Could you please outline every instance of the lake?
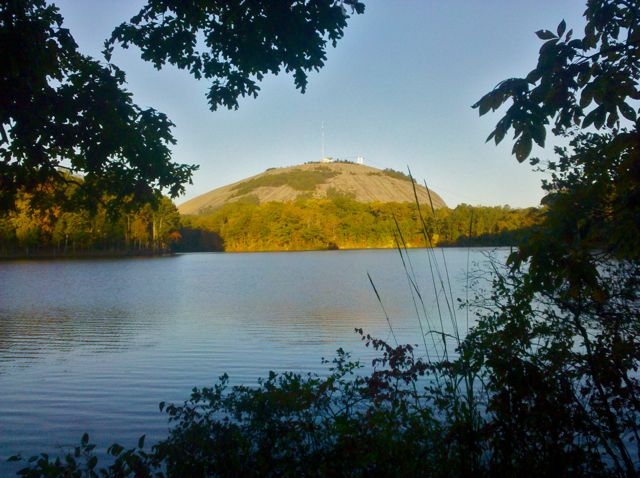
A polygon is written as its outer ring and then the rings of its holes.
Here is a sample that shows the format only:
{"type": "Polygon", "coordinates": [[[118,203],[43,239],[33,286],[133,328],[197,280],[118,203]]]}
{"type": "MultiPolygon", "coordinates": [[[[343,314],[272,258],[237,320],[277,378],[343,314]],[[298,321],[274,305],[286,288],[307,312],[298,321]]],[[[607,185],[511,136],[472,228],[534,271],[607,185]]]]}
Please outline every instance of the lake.
{"type": "MultiPolygon", "coordinates": [[[[254,384],[271,371],[323,372],[322,357],[331,359],[339,346],[352,353],[353,357],[369,364],[373,355],[353,329],[357,327],[376,337],[401,343],[424,344],[423,331],[431,326],[439,329],[438,311],[447,308],[447,296],[464,299],[467,289],[467,270],[486,270],[487,249],[411,250],[404,262],[414,271],[425,306],[416,308],[405,269],[397,250],[382,250],[233,254],[219,253],[185,254],[168,257],[127,259],[15,261],[0,264],[0,477],[15,471],[16,467],[5,460],[16,452],[28,456],[40,451],[56,452],[76,444],[85,430],[102,450],[115,441],[130,447],[145,433],[149,443],[167,435],[166,416],[158,412],[159,401],[181,402],[188,398],[192,387],[211,386],[222,373],[228,373],[232,384],[254,384]],[[434,286],[431,271],[440,271],[445,283],[434,286]],[[369,273],[383,304],[378,299],[368,277],[369,273]]],[[[465,330],[473,320],[464,311],[456,310],[459,329],[465,330]]],[[[509,250],[493,251],[503,261],[509,250]]],[[[417,354],[435,353],[421,346],[417,354]]]]}

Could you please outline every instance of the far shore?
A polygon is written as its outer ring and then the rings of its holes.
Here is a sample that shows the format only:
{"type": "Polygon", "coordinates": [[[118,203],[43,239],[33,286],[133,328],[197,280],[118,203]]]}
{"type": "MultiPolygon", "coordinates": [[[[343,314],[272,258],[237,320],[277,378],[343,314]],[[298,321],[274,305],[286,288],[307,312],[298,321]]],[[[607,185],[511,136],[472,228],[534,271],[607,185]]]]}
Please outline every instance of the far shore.
{"type": "Polygon", "coordinates": [[[175,255],[174,251],[166,250],[100,250],[72,251],[38,250],[39,251],[20,252],[4,253],[0,254],[0,261],[42,260],[53,260],[62,259],[66,260],[95,259],[127,258],[146,257],[162,257],[175,255]]]}
{"type": "MultiPolygon", "coordinates": [[[[397,249],[398,246],[376,247],[347,247],[343,248],[333,247],[318,249],[281,249],[259,250],[168,250],[95,250],[75,251],[41,250],[25,252],[19,252],[15,251],[11,253],[4,252],[0,254],[0,262],[31,260],[72,260],[95,259],[141,258],[156,257],[167,257],[187,253],[223,253],[234,254],[257,253],[286,253],[307,252],[373,250],[388,250],[397,249]]],[[[466,241],[462,243],[444,243],[438,244],[433,248],[441,248],[516,247],[516,244],[488,244],[481,242],[466,241]]],[[[424,249],[425,245],[407,245],[405,249],[424,249]]]]}

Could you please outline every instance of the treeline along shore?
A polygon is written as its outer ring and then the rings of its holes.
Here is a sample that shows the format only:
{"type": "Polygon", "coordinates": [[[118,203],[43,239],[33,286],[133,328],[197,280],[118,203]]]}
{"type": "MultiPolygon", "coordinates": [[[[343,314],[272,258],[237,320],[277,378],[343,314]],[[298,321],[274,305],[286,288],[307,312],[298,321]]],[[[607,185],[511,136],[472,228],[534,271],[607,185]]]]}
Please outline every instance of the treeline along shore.
{"type": "Polygon", "coordinates": [[[133,210],[108,211],[99,206],[94,210],[79,207],[73,210],[56,206],[35,210],[31,208],[29,198],[23,197],[16,210],[0,215],[0,258],[47,257],[111,257],[205,251],[251,252],[377,248],[442,246],[462,245],[501,246],[516,245],[529,228],[538,222],[542,211],[536,208],[516,209],[506,206],[495,207],[460,205],[454,208],[441,207],[435,210],[412,203],[359,202],[343,194],[325,198],[300,198],[294,201],[257,203],[246,201],[233,202],[199,215],[181,215],[175,205],[167,198],[161,198],[154,204],[150,203],[133,210]]]}
{"type": "Polygon", "coordinates": [[[308,198],[289,202],[271,202],[262,204],[232,203],[206,214],[182,217],[183,232],[182,241],[175,246],[180,250],[206,250],[216,235],[221,242],[221,248],[226,251],[280,251],[342,249],[393,248],[399,244],[408,247],[459,245],[514,245],[539,218],[541,211],[535,208],[513,209],[507,206],[492,207],[460,205],[452,209],[444,207],[433,210],[411,203],[362,203],[345,196],[320,199],[308,198]]]}

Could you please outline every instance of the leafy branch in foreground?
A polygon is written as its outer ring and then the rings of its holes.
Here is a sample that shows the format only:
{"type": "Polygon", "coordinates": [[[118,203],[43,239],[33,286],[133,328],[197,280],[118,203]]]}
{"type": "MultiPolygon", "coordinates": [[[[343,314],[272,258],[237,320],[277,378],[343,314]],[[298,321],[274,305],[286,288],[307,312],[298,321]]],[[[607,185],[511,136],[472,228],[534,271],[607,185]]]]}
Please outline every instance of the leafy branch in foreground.
{"type": "MultiPolygon", "coordinates": [[[[212,110],[221,105],[237,109],[239,96],[256,96],[265,75],[282,71],[293,74],[296,86],[304,92],[307,84],[307,72],[319,70],[325,63],[327,41],[334,45],[342,37],[350,11],[357,14],[364,13],[364,5],[356,0],[218,2],[202,1],[180,2],[165,0],[150,0],[143,5],[139,14],[116,28],[104,46],[105,63],[81,53],[58,8],[45,0],[20,0],[0,3],[0,49],[3,53],[0,88],[0,211],[13,210],[18,192],[33,194],[36,207],[39,189],[46,184],[57,186],[73,182],[77,185],[72,203],[95,207],[103,198],[109,198],[106,206],[123,204],[133,198],[138,205],[158,198],[163,192],[173,198],[182,194],[197,166],[172,162],[171,147],[175,142],[171,130],[174,125],[165,115],[151,108],[142,108],[133,102],[131,93],[125,89],[125,73],[111,62],[115,44],[141,48],[143,58],[159,68],[167,62],[189,71],[196,79],[205,78],[213,81],[208,97],[212,110]]],[[[66,205],[69,198],[58,196],[59,205],[66,205]]]]}
{"type": "Polygon", "coordinates": [[[170,130],[173,125],[165,115],[150,108],[144,109],[133,103],[130,93],[124,89],[125,74],[113,65],[105,65],[79,52],[71,33],[63,25],[63,19],[56,7],[41,0],[15,2],[3,2],[0,6],[0,50],[6,53],[0,81],[0,88],[3,92],[0,106],[0,211],[13,209],[18,192],[33,193],[36,205],[41,186],[67,184],[77,175],[83,176],[81,181],[75,181],[74,198],[58,197],[59,205],[83,203],[86,207],[95,206],[104,197],[110,198],[107,205],[133,197],[143,202],[154,199],[164,189],[173,197],[180,195],[196,167],[172,162],[170,148],[175,142],[170,130]]]}
{"type": "Polygon", "coordinates": [[[563,453],[566,466],[580,464],[593,473],[604,471],[617,476],[637,476],[640,451],[637,445],[640,434],[640,383],[636,377],[640,361],[640,308],[638,276],[640,272],[640,138],[638,112],[640,69],[640,5],[636,2],[608,0],[589,0],[585,12],[586,25],[582,38],[575,38],[563,20],[554,31],[542,30],[536,33],[543,42],[536,68],[523,78],[505,80],[474,105],[482,114],[509,105],[489,137],[499,143],[511,129],[514,134],[514,153],[520,162],[530,156],[533,142],[544,147],[547,124],[553,123],[552,133],[565,139],[569,146],[555,149],[557,157],[541,168],[551,174],[543,183],[547,208],[543,220],[510,258],[511,272],[497,280],[494,310],[481,321],[471,337],[487,368],[489,389],[503,411],[500,425],[507,443],[515,443],[512,449],[500,458],[506,467],[527,463],[533,454],[554,446],[563,453]]]}
{"type": "Polygon", "coordinates": [[[127,48],[132,44],[140,48],[142,57],[159,69],[167,63],[188,71],[196,78],[211,80],[211,86],[207,96],[212,111],[222,106],[232,109],[238,109],[238,98],[246,96],[256,97],[260,89],[258,84],[267,74],[292,73],[296,87],[304,93],[308,82],[307,74],[323,67],[326,60],[326,45],[329,41],[334,47],[343,35],[350,13],[362,14],[365,8],[363,3],[357,0],[281,1],[260,0],[248,2],[237,0],[214,2],[200,0],[187,3],[158,0],[151,0],[129,21],[118,26],[105,44],[105,56],[110,59],[115,43],[127,48]]]}
{"type": "Polygon", "coordinates": [[[523,161],[530,155],[533,143],[544,147],[546,140],[546,126],[552,122],[554,135],[572,135],[576,128],[583,130],[593,126],[596,130],[616,128],[622,121],[637,130],[640,70],[638,63],[640,48],[640,28],[638,22],[640,7],[637,3],[617,0],[589,0],[585,12],[586,24],[582,38],[576,37],[563,20],[554,31],[540,29],[536,34],[544,43],[540,49],[538,63],[524,78],[512,78],[503,81],[473,105],[483,115],[510,102],[506,112],[487,139],[500,143],[509,131],[513,129],[514,141],[513,152],[519,161],[523,161]]]}

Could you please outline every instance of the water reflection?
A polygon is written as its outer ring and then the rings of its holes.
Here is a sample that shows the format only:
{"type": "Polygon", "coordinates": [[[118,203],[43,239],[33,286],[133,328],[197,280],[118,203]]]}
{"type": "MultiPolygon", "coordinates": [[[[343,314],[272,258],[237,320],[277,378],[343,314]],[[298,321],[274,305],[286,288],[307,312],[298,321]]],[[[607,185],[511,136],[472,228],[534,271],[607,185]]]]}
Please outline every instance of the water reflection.
{"type": "MultiPolygon", "coordinates": [[[[192,254],[153,259],[12,262],[0,264],[0,388],[3,392],[0,411],[0,461],[15,452],[43,451],[57,444],[74,444],[85,430],[100,443],[115,441],[132,443],[144,432],[152,439],[166,433],[166,418],[157,413],[157,403],[162,400],[179,402],[187,398],[192,387],[211,385],[221,373],[228,372],[233,383],[251,384],[270,370],[322,371],[321,357],[332,358],[338,346],[353,352],[354,357],[368,363],[373,354],[353,331],[356,326],[375,336],[391,341],[390,328],[366,276],[371,273],[399,341],[421,344],[420,329],[405,273],[396,251],[337,251],[333,252],[282,254],[192,254]]],[[[435,313],[434,294],[423,250],[411,253],[429,314],[435,313]]],[[[448,250],[450,276],[456,280],[466,268],[467,250],[448,250]]],[[[5,474],[7,464],[0,462],[0,477],[5,474]]],[[[464,295],[458,278],[455,294],[464,295]]],[[[481,252],[475,251],[475,258],[482,261],[481,252]]]]}
{"type": "Polygon", "coordinates": [[[25,366],[38,359],[46,358],[47,354],[69,352],[80,347],[88,353],[115,352],[131,346],[140,327],[131,327],[131,317],[125,310],[116,308],[90,313],[81,313],[67,309],[52,309],[44,314],[35,312],[14,312],[9,316],[3,315],[0,320],[0,373],[3,373],[3,363],[6,367],[11,363],[16,366],[25,366]]]}

